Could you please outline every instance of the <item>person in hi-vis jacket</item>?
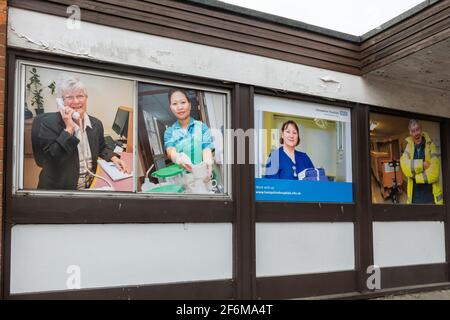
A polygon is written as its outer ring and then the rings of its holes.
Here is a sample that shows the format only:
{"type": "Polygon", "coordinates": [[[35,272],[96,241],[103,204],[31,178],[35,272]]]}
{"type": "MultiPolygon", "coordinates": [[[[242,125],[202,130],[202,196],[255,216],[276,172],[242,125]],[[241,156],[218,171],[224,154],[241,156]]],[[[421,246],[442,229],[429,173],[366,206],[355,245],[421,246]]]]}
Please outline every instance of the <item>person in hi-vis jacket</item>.
{"type": "Polygon", "coordinates": [[[408,126],[410,137],[406,138],[407,145],[400,160],[401,170],[408,179],[407,188],[407,204],[443,204],[443,196],[440,184],[440,156],[437,147],[432,141],[427,133],[422,131],[422,127],[417,120],[411,119],[408,126]]]}

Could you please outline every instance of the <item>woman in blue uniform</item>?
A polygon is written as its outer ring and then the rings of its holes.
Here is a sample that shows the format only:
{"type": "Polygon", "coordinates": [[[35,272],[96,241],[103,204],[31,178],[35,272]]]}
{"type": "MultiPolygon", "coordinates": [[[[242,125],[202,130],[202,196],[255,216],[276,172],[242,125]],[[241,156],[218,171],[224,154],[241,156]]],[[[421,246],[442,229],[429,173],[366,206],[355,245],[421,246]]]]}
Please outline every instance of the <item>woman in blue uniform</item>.
{"type": "Polygon", "coordinates": [[[294,121],[290,120],[283,123],[281,130],[282,136],[280,139],[281,146],[279,149],[272,151],[266,165],[266,173],[264,178],[275,179],[285,179],[298,180],[298,174],[308,168],[314,168],[312,161],[306,153],[295,150],[295,147],[299,145],[300,141],[298,126],[294,121]]]}
{"type": "Polygon", "coordinates": [[[168,156],[171,161],[179,165],[188,171],[192,171],[192,165],[196,165],[202,162],[206,163],[208,170],[208,177],[212,174],[213,156],[212,152],[214,148],[213,141],[210,130],[205,123],[195,120],[190,116],[191,108],[191,104],[187,92],[181,89],[174,89],[169,92],[169,98],[170,108],[177,120],[173,125],[166,129],[164,136],[164,146],[168,156]]]}

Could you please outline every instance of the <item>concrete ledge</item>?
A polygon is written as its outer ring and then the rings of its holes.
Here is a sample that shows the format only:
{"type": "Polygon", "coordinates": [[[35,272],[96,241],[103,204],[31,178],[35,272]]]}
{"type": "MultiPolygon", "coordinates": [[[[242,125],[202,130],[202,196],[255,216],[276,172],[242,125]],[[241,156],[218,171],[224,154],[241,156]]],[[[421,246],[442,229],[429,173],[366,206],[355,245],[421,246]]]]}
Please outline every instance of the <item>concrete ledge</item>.
{"type": "Polygon", "coordinates": [[[350,300],[371,299],[383,297],[390,295],[400,295],[417,293],[421,292],[425,292],[445,290],[450,289],[450,282],[444,282],[442,283],[438,283],[425,285],[411,286],[399,287],[395,288],[383,289],[372,292],[366,292],[362,293],[358,292],[351,292],[343,294],[329,295],[319,296],[315,297],[298,299],[299,300],[350,300]]]}

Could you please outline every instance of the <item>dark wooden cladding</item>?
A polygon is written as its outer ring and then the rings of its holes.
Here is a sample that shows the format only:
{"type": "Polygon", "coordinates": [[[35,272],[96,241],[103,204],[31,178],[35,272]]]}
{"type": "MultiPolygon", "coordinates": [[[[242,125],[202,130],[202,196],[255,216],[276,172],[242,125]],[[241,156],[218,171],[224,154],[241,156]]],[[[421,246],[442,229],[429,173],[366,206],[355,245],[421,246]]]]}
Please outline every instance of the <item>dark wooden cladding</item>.
{"type": "Polygon", "coordinates": [[[297,38],[313,40],[314,42],[318,42],[358,52],[359,50],[359,45],[353,42],[345,41],[321,34],[295,28],[288,27],[280,24],[269,23],[250,18],[228,13],[224,13],[216,10],[206,9],[202,7],[198,7],[187,4],[181,1],[161,0],[143,0],[148,3],[152,3],[182,10],[183,11],[193,12],[225,21],[235,22],[244,26],[249,26],[261,29],[275,31],[281,34],[285,34],[294,36],[297,38]]]}
{"type": "Polygon", "coordinates": [[[401,205],[379,204],[375,204],[372,206],[373,216],[373,221],[377,221],[380,222],[384,221],[388,222],[389,221],[446,221],[446,210],[445,206],[431,205],[401,205]]]}
{"type": "Polygon", "coordinates": [[[391,46],[395,43],[398,44],[401,40],[408,39],[408,37],[416,35],[418,31],[432,29],[430,30],[436,29],[435,24],[440,23],[447,21],[450,14],[450,7],[433,16],[429,17],[413,26],[400,32],[395,34],[388,38],[385,38],[371,46],[364,49],[362,44],[361,53],[361,58],[364,59],[369,56],[384,48],[391,46]]]}
{"type": "MultiPolygon", "coordinates": [[[[176,12],[163,6],[154,4],[146,3],[125,2],[118,0],[100,0],[97,2],[107,3],[115,6],[110,9],[121,7],[136,10],[141,10],[147,13],[156,12],[160,15],[165,17],[164,24],[168,22],[174,27],[180,23],[178,19],[174,19],[174,15],[182,17],[184,21],[197,21],[195,31],[202,33],[213,35],[215,30],[218,37],[222,35],[217,32],[221,30],[230,31],[224,34],[229,39],[251,43],[253,44],[252,38],[256,36],[263,39],[258,41],[263,47],[266,43],[260,43],[267,40],[267,46],[277,45],[278,42],[282,42],[289,46],[292,45],[291,52],[297,52],[300,45],[305,50],[312,49],[322,51],[328,48],[327,52],[331,54],[346,57],[352,57],[347,61],[354,64],[354,59],[359,59],[358,49],[357,47],[353,50],[330,45],[327,48],[325,43],[312,39],[296,37],[273,31],[269,28],[261,29],[248,24],[244,25],[238,25],[225,19],[218,20],[214,17],[204,16],[187,11],[181,12],[176,12]],[[211,29],[203,31],[199,25],[206,27],[211,29]],[[240,40],[241,35],[245,37],[240,40]]],[[[189,28],[189,26],[182,25],[181,28],[189,28]]],[[[315,51],[311,50],[311,53],[315,51]]]]}
{"type": "MultiPolygon", "coordinates": [[[[433,115],[427,114],[420,114],[412,112],[405,111],[392,109],[388,109],[380,107],[374,106],[368,106],[370,110],[369,109],[370,113],[378,113],[392,116],[419,120],[435,122],[439,123],[442,125],[444,123],[444,119],[433,115]]],[[[366,141],[370,142],[369,140],[366,141]]],[[[369,173],[370,175],[370,170],[369,173]]]]}
{"type": "Polygon", "coordinates": [[[450,0],[443,0],[433,5],[418,13],[414,16],[401,22],[371,38],[361,43],[361,60],[362,74],[375,70],[443,40],[450,38],[450,0]]]}
{"type": "Polygon", "coordinates": [[[258,299],[289,299],[309,297],[314,296],[329,295],[356,291],[355,271],[344,271],[338,272],[298,275],[285,276],[265,277],[261,277],[256,279],[258,299]]]}
{"type": "Polygon", "coordinates": [[[0,287],[0,291],[2,291],[2,299],[6,299],[9,295],[10,291],[11,273],[11,237],[12,229],[13,225],[7,222],[3,215],[4,222],[2,227],[1,248],[1,274],[2,286],[0,287]]]}
{"type": "Polygon", "coordinates": [[[357,167],[357,172],[354,176],[354,186],[356,202],[356,221],[354,231],[355,259],[356,277],[357,285],[359,291],[364,292],[368,290],[366,283],[367,275],[366,271],[369,266],[373,265],[374,258],[373,249],[373,230],[372,226],[373,218],[370,194],[370,164],[368,160],[369,148],[369,107],[365,105],[358,105],[352,113],[352,145],[353,150],[358,150],[358,152],[353,154],[353,164],[357,167]]]}
{"type": "Polygon", "coordinates": [[[149,198],[120,198],[116,196],[106,197],[48,197],[44,196],[34,197],[22,197],[14,196],[8,211],[4,214],[15,223],[37,224],[44,223],[103,223],[107,221],[111,223],[172,223],[195,222],[232,222],[232,217],[234,205],[231,201],[205,200],[184,200],[183,210],[180,210],[180,203],[171,199],[152,199],[150,205],[149,198]],[[9,212],[14,212],[14,216],[9,216],[9,212]]]}
{"type": "Polygon", "coordinates": [[[380,59],[373,63],[367,66],[364,66],[362,70],[363,74],[370,72],[390,64],[407,56],[414,53],[431,46],[439,42],[450,38],[450,28],[448,28],[437,34],[435,34],[430,37],[426,38],[419,42],[411,46],[402,49],[384,58],[380,59]]]}
{"type": "Polygon", "coordinates": [[[450,174],[449,170],[450,158],[450,144],[448,140],[448,137],[450,137],[450,119],[446,119],[444,123],[441,126],[441,137],[447,137],[446,139],[442,139],[441,148],[441,164],[443,175],[443,184],[444,200],[444,204],[446,208],[445,225],[445,239],[446,261],[450,263],[450,174]]]}
{"type": "Polygon", "coordinates": [[[394,267],[386,267],[380,269],[381,279],[381,289],[427,284],[448,282],[448,278],[449,272],[447,263],[443,263],[441,264],[431,264],[410,266],[394,267]]]}
{"type": "MultiPolygon", "coordinates": [[[[234,278],[236,279],[235,294],[235,299],[255,299],[256,263],[255,225],[254,188],[254,166],[249,163],[245,164],[234,166],[233,179],[235,205],[233,225],[233,268],[234,278]]],[[[254,112],[253,99],[254,92],[253,87],[235,84],[233,100],[234,101],[233,116],[233,122],[236,128],[241,128],[245,131],[253,127],[253,116],[254,112]]],[[[248,155],[253,154],[253,147],[250,143],[250,139],[246,139],[246,150],[248,150],[248,155]]],[[[234,151],[235,163],[237,163],[238,146],[235,142],[234,151]]]]}
{"type": "Polygon", "coordinates": [[[305,203],[273,202],[256,202],[256,221],[259,222],[355,222],[355,205],[351,204],[305,203]]]}
{"type": "Polygon", "coordinates": [[[5,177],[3,181],[4,185],[4,190],[2,196],[2,200],[4,204],[2,212],[2,229],[0,238],[1,256],[1,265],[0,276],[2,284],[2,296],[6,299],[10,292],[11,258],[11,231],[13,225],[7,217],[7,213],[10,213],[8,206],[11,202],[11,198],[8,194],[12,188],[12,176],[13,176],[11,168],[13,163],[13,152],[9,151],[13,149],[13,130],[12,125],[7,125],[13,123],[13,113],[11,107],[13,105],[14,97],[14,91],[15,79],[14,81],[15,63],[16,60],[14,56],[8,53],[6,58],[8,62],[7,65],[7,87],[5,105],[5,125],[6,129],[4,138],[6,142],[6,156],[4,160],[4,168],[9,168],[8,170],[4,170],[5,177]]]}
{"type": "Polygon", "coordinates": [[[445,19],[433,25],[429,28],[424,29],[420,29],[421,32],[412,34],[412,35],[400,41],[396,42],[392,42],[386,47],[382,50],[375,51],[371,54],[367,54],[363,53],[366,58],[362,59],[362,63],[364,67],[368,66],[372,63],[378,61],[382,59],[391,57],[392,54],[401,50],[407,48],[431,37],[436,34],[450,30],[450,16],[445,19]]]}
{"type": "MultiPolygon", "coordinates": [[[[354,74],[359,74],[360,66],[358,48],[350,49],[346,41],[333,39],[332,45],[325,41],[328,37],[311,35],[307,38],[276,31],[275,24],[265,23],[265,28],[243,24],[225,19],[212,18],[208,13],[215,14],[214,10],[203,9],[202,15],[195,12],[199,7],[192,4],[183,4],[192,7],[190,11],[173,8],[158,4],[133,1],[112,1],[59,0],[37,1],[11,0],[11,6],[67,17],[66,9],[68,5],[79,5],[82,10],[82,20],[99,24],[202,44],[307,65],[354,74]],[[343,46],[336,46],[339,42],[343,46]]],[[[223,12],[222,15],[233,16],[223,12]]],[[[248,19],[250,25],[252,20],[248,19]]]]}
{"type": "MultiPolygon", "coordinates": [[[[195,12],[223,20],[235,22],[239,23],[240,25],[253,26],[261,29],[277,31],[278,32],[287,34],[304,39],[308,39],[332,45],[337,47],[344,48],[354,51],[359,51],[359,46],[357,41],[342,41],[342,39],[336,38],[302,29],[290,27],[283,24],[268,23],[257,19],[245,17],[236,14],[224,13],[215,9],[206,9],[202,7],[193,6],[182,1],[160,0],[144,0],[145,2],[159,4],[169,7],[180,9],[184,11],[195,12]]],[[[101,1],[109,1],[107,0],[98,0],[101,1]]]]}
{"type": "Polygon", "coordinates": [[[45,292],[9,295],[8,299],[15,300],[101,300],[105,299],[110,300],[228,300],[233,298],[233,284],[232,280],[216,280],[212,281],[207,281],[150,285],[132,286],[108,288],[100,288],[58,291],[45,292]]]}
{"type": "Polygon", "coordinates": [[[361,45],[361,50],[363,51],[374,45],[407,29],[428,18],[432,17],[442,11],[450,7],[450,0],[443,0],[415,15],[400,23],[364,41],[361,45]]]}
{"type": "Polygon", "coordinates": [[[85,0],[10,0],[9,6],[67,17],[66,8],[70,5],[78,5],[82,10],[81,20],[113,27],[196,43],[306,65],[357,75],[364,74],[386,65],[433,44],[450,37],[450,0],[443,0],[429,7],[362,42],[358,43],[319,33],[264,20],[190,2],[163,0],[130,1],[112,0],[89,1],[85,0]]]}

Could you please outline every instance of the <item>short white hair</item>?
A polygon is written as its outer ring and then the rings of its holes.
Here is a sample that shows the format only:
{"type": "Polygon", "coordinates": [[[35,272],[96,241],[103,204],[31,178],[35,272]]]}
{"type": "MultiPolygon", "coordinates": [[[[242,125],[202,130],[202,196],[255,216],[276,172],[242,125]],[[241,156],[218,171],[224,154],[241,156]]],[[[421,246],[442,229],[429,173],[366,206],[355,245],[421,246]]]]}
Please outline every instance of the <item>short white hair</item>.
{"type": "Polygon", "coordinates": [[[411,131],[411,128],[414,126],[419,126],[417,127],[421,128],[421,126],[419,122],[415,119],[410,119],[408,126],[408,130],[411,131]]]}
{"type": "Polygon", "coordinates": [[[64,98],[64,93],[68,91],[78,90],[82,90],[82,91],[86,97],[88,96],[86,87],[85,86],[78,78],[74,76],[69,76],[71,77],[65,77],[60,80],[57,86],[57,96],[61,98],[64,98]]]}

